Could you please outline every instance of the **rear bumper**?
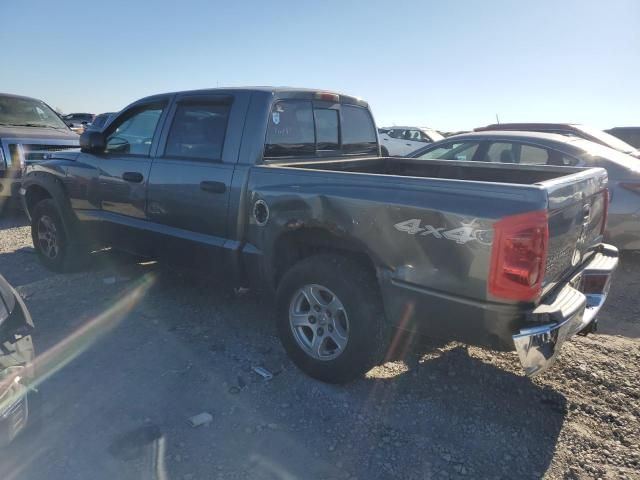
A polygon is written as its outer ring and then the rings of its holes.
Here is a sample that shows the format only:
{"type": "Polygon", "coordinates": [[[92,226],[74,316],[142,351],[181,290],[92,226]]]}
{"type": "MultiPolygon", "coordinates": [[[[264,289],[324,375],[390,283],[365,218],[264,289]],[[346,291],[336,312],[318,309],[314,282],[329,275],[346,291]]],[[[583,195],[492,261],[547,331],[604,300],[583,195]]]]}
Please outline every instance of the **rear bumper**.
{"type": "Polygon", "coordinates": [[[594,329],[597,315],[608,295],[612,275],[618,264],[618,252],[616,248],[608,245],[603,245],[600,251],[555,295],[547,299],[530,314],[530,321],[542,324],[522,329],[513,336],[514,345],[526,374],[531,376],[543,372],[554,363],[564,342],[577,333],[594,329]]]}

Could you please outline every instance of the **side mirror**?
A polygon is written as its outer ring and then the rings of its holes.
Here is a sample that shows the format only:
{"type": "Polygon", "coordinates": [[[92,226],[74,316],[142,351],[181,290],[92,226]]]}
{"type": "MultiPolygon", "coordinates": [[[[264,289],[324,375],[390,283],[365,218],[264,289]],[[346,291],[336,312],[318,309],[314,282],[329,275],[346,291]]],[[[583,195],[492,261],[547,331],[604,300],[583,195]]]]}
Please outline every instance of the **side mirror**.
{"type": "Polygon", "coordinates": [[[104,152],[106,148],[106,144],[105,139],[102,132],[93,130],[85,130],[80,136],[80,141],[79,141],[82,152],[93,153],[97,153],[104,152]]]}

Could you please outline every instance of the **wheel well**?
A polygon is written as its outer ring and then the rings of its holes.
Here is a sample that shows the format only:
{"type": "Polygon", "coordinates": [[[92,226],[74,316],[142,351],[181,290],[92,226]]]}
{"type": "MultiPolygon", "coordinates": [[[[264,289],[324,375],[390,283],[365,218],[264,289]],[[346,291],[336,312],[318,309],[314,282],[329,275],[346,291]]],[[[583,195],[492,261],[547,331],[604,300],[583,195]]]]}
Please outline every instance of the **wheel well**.
{"type": "Polygon", "coordinates": [[[31,214],[36,204],[45,199],[52,198],[51,194],[44,188],[40,186],[36,185],[31,185],[27,190],[25,196],[26,204],[29,214],[31,214]]]}
{"type": "Polygon", "coordinates": [[[350,239],[336,236],[322,229],[306,228],[283,234],[276,243],[272,263],[272,280],[275,289],[284,275],[294,264],[303,259],[314,255],[331,253],[348,257],[356,261],[375,277],[376,273],[375,263],[358,242],[350,239]]]}

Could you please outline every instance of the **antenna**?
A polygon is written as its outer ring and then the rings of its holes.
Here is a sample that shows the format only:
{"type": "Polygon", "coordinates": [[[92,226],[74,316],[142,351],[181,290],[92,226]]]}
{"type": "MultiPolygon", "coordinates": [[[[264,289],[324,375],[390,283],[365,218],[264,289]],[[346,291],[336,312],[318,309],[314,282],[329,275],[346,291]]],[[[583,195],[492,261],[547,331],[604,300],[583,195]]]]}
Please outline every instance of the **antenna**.
{"type": "Polygon", "coordinates": [[[500,124],[500,120],[499,119],[498,113],[495,114],[496,118],[496,123],[499,124],[500,124]]]}

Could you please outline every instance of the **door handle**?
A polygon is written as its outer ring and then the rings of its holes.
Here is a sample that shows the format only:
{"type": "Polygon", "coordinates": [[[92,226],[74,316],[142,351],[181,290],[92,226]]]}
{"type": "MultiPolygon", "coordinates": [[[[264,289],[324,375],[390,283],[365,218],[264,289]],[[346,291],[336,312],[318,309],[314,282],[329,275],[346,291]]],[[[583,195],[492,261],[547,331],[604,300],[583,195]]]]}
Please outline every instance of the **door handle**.
{"type": "Polygon", "coordinates": [[[128,182],[137,183],[138,183],[142,182],[144,177],[143,177],[142,173],[138,172],[124,172],[122,175],[122,179],[128,182]]]}
{"type": "Polygon", "coordinates": [[[408,143],[404,144],[407,146],[412,146],[412,144],[408,143]]]}
{"type": "Polygon", "coordinates": [[[226,184],[222,182],[216,181],[201,181],[200,186],[201,190],[213,193],[226,193],[226,184]]]}

